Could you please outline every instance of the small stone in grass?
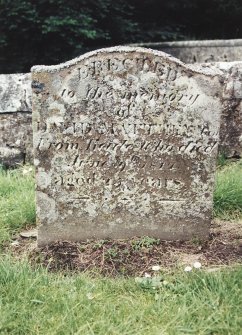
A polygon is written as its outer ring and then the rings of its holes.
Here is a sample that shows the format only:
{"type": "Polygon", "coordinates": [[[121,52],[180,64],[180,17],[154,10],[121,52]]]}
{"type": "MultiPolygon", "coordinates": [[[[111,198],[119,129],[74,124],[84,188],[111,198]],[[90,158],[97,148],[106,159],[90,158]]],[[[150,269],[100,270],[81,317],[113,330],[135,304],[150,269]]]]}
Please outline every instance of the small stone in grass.
{"type": "Polygon", "coordinates": [[[162,268],[158,265],[154,265],[153,267],[152,265],[152,270],[154,271],[158,271],[162,268]]]}
{"type": "Polygon", "coordinates": [[[20,232],[20,236],[24,238],[30,238],[37,237],[37,229],[31,229],[31,230],[20,232]]]}

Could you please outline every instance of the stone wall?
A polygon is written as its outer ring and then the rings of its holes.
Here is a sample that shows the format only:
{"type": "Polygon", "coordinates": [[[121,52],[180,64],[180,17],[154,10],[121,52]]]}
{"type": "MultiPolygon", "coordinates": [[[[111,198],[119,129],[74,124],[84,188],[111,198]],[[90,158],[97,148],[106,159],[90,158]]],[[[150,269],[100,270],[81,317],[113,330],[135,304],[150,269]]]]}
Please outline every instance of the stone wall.
{"type": "Polygon", "coordinates": [[[14,166],[17,164],[22,164],[32,161],[32,113],[31,90],[31,76],[29,72],[28,74],[18,74],[0,75],[0,155],[0,164],[8,166],[14,166]]]}
{"type": "Polygon", "coordinates": [[[233,40],[214,40],[192,41],[169,42],[147,43],[143,43],[131,44],[131,46],[145,47],[162,51],[171,55],[179,59],[185,63],[224,62],[228,62],[239,61],[242,57],[242,39],[237,39],[233,40]]]}

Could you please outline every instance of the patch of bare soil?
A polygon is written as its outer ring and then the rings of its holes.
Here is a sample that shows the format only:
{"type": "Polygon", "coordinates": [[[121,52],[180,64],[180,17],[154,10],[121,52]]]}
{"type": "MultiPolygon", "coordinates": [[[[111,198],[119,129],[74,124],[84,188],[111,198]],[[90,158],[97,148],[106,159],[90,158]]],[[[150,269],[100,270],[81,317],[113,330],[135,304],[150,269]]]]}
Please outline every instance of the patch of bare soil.
{"type": "Polygon", "coordinates": [[[149,273],[153,265],[159,265],[166,268],[171,268],[178,265],[191,265],[196,261],[201,262],[203,266],[214,267],[236,263],[241,263],[242,259],[242,222],[229,222],[217,220],[213,222],[209,239],[205,241],[194,239],[190,241],[162,241],[146,237],[112,241],[108,240],[90,241],[75,243],[65,241],[57,242],[43,248],[37,248],[36,243],[36,231],[22,232],[7,248],[17,257],[23,257],[23,255],[27,255],[33,265],[40,264],[46,267],[51,271],[92,271],[111,276],[120,275],[142,275],[146,272],[149,273]]]}

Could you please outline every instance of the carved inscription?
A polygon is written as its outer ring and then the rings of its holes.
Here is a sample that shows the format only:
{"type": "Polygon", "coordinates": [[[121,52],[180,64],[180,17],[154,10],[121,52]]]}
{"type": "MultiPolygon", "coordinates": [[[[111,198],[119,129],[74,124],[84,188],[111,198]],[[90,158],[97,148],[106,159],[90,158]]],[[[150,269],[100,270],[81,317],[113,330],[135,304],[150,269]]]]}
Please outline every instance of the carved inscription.
{"type": "Polygon", "coordinates": [[[140,141],[139,139],[135,141],[122,140],[121,142],[110,141],[106,142],[100,141],[99,138],[89,140],[81,144],[77,142],[56,142],[46,141],[41,137],[37,147],[40,151],[44,151],[53,147],[57,152],[61,150],[65,152],[66,151],[76,151],[82,148],[84,151],[93,152],[97,152],[101,149],[102,150],[109,150],[109,149],[122,152],[122,151],[133,150],[137,151],[138,150],[149,151],[159,153],[166,153],[170,152],[175,153],[181,152],[185,153],[200,152],[205,154],[209,154],[213,150],[216,148],[218,141],[213,141],[208,145],[204,146],[201,142],[197,141],[187,141],[189,143],[178,146],[166,143],[161,140],[151,141],[140,141]]]}
{"type": "Polygon", "coordinates": [[[156,60],[152,60],[148,57],[128,58],[125,57],[124,59],[114,58],[108,58],[104,60],[97,60],[88,62],[77,69],[79,73],[79,79],[81,80],[98,75],[105,75],[118,73],[123,72],[129,72],[134,69],[139,71],[148,72],[155,72],[158,76],[164,80],[169,80],[174,81],[177,76],[177,70],[168,66],[167,66],[160,61],[156,60]]]}
{"type": "MultiPolygon", "coordinates": [[[[193,105],[198,98],[200,94],[192,94],[190,95],[183,91],[179,92],[178,90],[172,90],[169,92],[164,93],[164,90],[158,88],[154,91],[150,88],[144,86],[139,88],[139,90],[135,89],[129,92],[129,86],[124,81],[120,86],[119,90],[115,91],[110,91],[110,87],[106,86],[102,87],[92,87],[91,85],[87,85],[83,99],[83,101],[89,101],[94,99],[100,102],[104,103],[106,99],[111,99],[116,102],[121,100],[123,102],[129,102],[128,107],[130,104],[138,99],[145,101],[160,101],[161,105],[165,105],[173,101],[193,105]]],[[[64,88],[59,96],[60,97],[65,97],[74,98],[76,95],[76,91],[70,90],[64,88]]]]}
{"type": "MultiPolygon", "coordinates": [[[[183,226],[209,220],[209,211],[211,207],[211,198],[202,194],[208,194],[212,184],[211,179],[217,147],[219,130],[219,103],[216,88],[220,83],[214,75],[211,96],[208,95],[209,89],[199,87],[208,83],[208,77],[165,55],[146,50],[140,51],[125,49],[121,52],[117,51],[91,54],[73,64],[48,73],[48,69],[34,72],[34,81],[41,83],[35,93],[34,140],[37,175],[37,200],[42,227],[56,226],[59,236],[66,230],[70,239],[81,239],[94,234],[100,237],[111,236],[121,237],[148,234],[172,238],[178,228],[180,236],[185,236],[183,226]],[[52,210],[52,215],[46,215],[44,205],[52,210]],[[207,111],[214,108],[214,117],[207,111]]],[[[46,235],[44,228],[40,228],[41,242],[46,235]]]]}
{"type": "Polygon", "coordinates": [[[37,122],[37,130],[43,133],[54,131],[58,129],[64,132],[70,132],[74,135],[81,136],[86,136],[91,135],[92,137],[107,133],[117,135],[121,132],[126,135],[134,135],[143,134],[150,135],[160,133],[166,136],[174,136],[178,135],[191,134],[195,131],[197,131],[199,138],[203,138],[209,135],[217,137],[219,132],[213,132],[213,130],[210,130],[209,126],[205,124],[201,125],[201,124],[194,125],[190,124],[188,125],[186,119],[184,124],[172,124],[172,122],[168,122],[164,119],[163,123],[150,124],[144,123],[136,123],[135,121],[131,123],[127,122],[118,124],[110,123],[109,124],[100,122],[98,125],[94,123],[85,122],[81,122],[65,123],[64,122],[44,123],[37,122]]]}

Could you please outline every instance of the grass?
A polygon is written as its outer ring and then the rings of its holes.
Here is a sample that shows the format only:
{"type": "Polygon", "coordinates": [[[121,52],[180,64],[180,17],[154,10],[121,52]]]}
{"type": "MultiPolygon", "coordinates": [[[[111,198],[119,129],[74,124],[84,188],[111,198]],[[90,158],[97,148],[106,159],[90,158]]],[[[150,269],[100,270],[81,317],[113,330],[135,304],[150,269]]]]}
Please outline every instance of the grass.
{"type": "Polygon", "coordinates": [[[21,335],[36,334],[51,335],[83,334],[88,335],[157,335],[164,334],[175,335],[182,334],[211,335],[240,334],[242,327],[242,318],[241,314],[242,302],[242,267],[236,267],[220,271],[208,273],[203,270],[188,273],[178,270],[173,274],[162,274],[167,282],[159,288],[143,287],[135,282],[134,278],[125,279],[121,278],[112,279],[100,277],[92,278],[87,274],[51,274],[42,269],[32,269],[26,261],[14,262],[8,257],[4,257],[0,265],[0,292],[1,296],[0,311],[0,334],[21,335]]]}
{"type": "MultiPolygon", "coordinates": [[[[87,273],[48,273],[45,268],[30,267],[27,261],[23,259],[18,261],[2,251],[0,258],[0,334],[22,335],[66,335],[70,334],[93,335],[174,335],[185,334],[208,335],[236,335],[241,333],[242,325],[242,266],[229,267],[215,272],[208,272],[202,269],[186,273],[182,269],[166,270],[157,277],[136,280],[132,278],[105,278],[100,276],[92,277],[87,273]]],[[[8,241],[15,232],[29,224],[34,224],[35,219],[33,171],[29,171],[29,167],[22,167],[16,170],[0,171],[0,242],[8,241]]],[[[242,215],[242,161],[230,165],[224,164],[217,170],[214,198],[214,212],[217,217],[230,218],[242,215]]],[[[133,245],[134,250],[155,244],[156,240],[146,238],[133,245]]]]}
{"type": "Polygon", "coordinates": [[[233,219],[242,218],[242,160],[240,160],[229,164],[223,164],[221,167],[217,169],[215,181],[214,200],[214,216],[219,218],[228,220],[233,219]]]}
{"type": "Polygon", "coordinates": [[[0,169],[0,244],[4,241],[9,240],[14,233],[28,224],[34,224],[35,222],[34,188],[34,184],[33,171],[30,171],[30,167],[26,166],[18,169],[12,170],[8,170],[0,169]]]}

